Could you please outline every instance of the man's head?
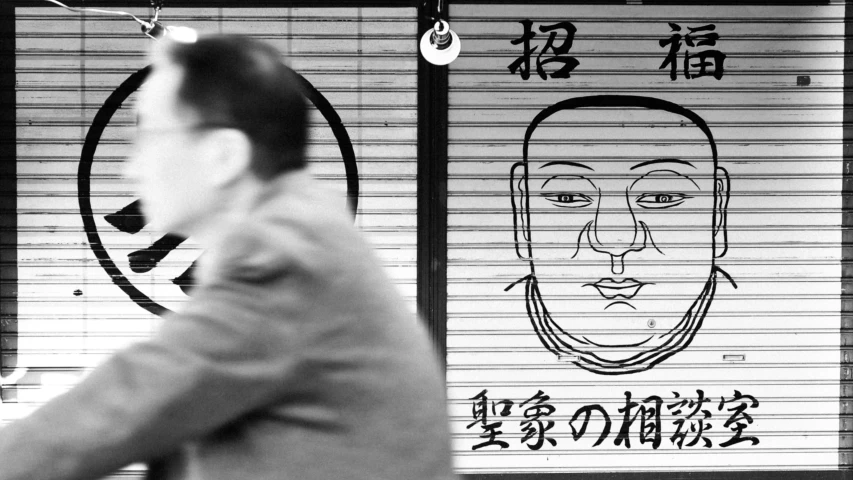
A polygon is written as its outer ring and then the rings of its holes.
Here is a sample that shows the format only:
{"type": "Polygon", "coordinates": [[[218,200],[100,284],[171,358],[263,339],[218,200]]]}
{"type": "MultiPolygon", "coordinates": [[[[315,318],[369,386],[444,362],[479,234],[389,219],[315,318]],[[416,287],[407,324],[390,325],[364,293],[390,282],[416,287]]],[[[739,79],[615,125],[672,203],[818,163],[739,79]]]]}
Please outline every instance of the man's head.
{"type": "Polygon", "coordinates": [[[305,167],[304,148],[306,140],[306,107],[298,76],[281,62],[280,54],[271,46],[243,37],[228,35],[201,36],[196,42],[185,43],[167,40],[160,40],[153,51],[152,72],[141,93],[138,104],[138,136],[130,167],[130,174],[138,180],[145,213],[158,228],[188,235],[211,213],[221,207],[229,189],[247,182],[264,182],[282,173],[305,167]]]}
{"type": "Polygon", "coordinates": [[[727,171],[717,165],[717,152],[711,131],[698,115],[677,105],[657,99],[632,96],[595,96],[569,99],[541,111],[530,125],[525,136],[523,160],[513,167],[511,183],[518,257],[529,260],[531,271],[527,290],[528,312],[541,342],[555,354],[572,358],[581,367],[601,374],[621,374],[645,370],[686,347],[698,330],[713,297],[717,269],[714,261],[726,253],[726,210],[729,188],[727,171]]]}

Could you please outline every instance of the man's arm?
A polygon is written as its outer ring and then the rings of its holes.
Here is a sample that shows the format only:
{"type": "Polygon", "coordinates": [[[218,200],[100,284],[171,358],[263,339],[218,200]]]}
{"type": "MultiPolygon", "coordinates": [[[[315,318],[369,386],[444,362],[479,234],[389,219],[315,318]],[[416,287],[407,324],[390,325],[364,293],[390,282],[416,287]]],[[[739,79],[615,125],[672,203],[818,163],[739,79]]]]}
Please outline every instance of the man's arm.
{"type": "MultiPolygon", "coordinates": [[[[161,331],[152,339],[132,346],[114,355],[69,392],[54,399],[28,417],[0,430],[0,480],[80,480],[98,478],[129,464],[170,453],[186,440],[201,436],[274,399],[293,374],[297,355],[292,339],[298,337],[299,322],[291,322],[281,318],[271,323],[263,296],[258,295],[259,286],[235,282],[219,282],[198,292],[184,313],[165,320],[161,331]]],[[[285,306],[283,315],[292,319],[301,317],[305,302],[299,299],[305,282],[286,278],[293,288],[276,289],[277,307],[285,306]]]]}

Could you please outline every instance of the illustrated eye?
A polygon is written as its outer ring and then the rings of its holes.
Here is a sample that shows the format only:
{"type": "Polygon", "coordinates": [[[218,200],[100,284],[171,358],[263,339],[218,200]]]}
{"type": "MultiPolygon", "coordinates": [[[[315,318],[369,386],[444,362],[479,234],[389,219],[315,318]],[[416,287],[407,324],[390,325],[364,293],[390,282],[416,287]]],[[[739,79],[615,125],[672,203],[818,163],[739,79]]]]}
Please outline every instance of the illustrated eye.
{"type": "Polygon", "coordinates": [[[679,205],[691,197],[683,194],[675,193],[652,193],[640,195],[636,200],[637,204],[643,208],[656,209],[670,208],[679,205]]]}
{"type": "Polygon", "coordinates": [[[557,206],[563,208],[578,208],[587,206],[592,203],[592,199],[586,195],[578,193],[553,192],[555,193],[544,193],[541,195],[556,205],[557,206]]]}

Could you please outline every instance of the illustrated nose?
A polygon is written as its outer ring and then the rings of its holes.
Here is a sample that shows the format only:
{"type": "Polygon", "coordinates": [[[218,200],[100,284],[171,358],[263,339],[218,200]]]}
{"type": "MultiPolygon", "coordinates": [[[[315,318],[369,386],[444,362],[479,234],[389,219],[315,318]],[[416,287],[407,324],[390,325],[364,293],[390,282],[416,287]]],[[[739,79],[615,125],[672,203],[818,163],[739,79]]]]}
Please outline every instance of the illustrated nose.
{"type": "Polygon", "coordinates": [[[629,252],[642,250],[646,243],[646,233],[637,220],[629,202],[627,193],[600,194],[593,225],[588,231],[589,243],[593,250],[610,255],[612,274],[622,274],[624,270],[624,257],[629,252]]]}

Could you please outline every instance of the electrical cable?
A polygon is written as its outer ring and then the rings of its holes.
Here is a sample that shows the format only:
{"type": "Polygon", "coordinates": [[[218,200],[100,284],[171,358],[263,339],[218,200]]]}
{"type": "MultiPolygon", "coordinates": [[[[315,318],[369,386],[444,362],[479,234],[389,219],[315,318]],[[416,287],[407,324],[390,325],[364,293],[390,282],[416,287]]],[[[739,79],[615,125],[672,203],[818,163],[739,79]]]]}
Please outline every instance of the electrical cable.
{"type": "MultiPolygon", "coordinates": [[[[104,10],[86,7],[82,8],[70,7],[56,0],[44,0],[76,13],[89,12],[128,17],[131,18],[145,28],[152,29],[154,23],[142,20],[131,13],[120,11],[104,10]]],[[[159,10],[163,3],[159,1],[159,5],[154,7],[156,14],[159,14],[159,10]]]]}

